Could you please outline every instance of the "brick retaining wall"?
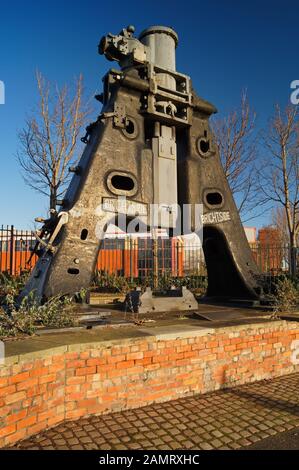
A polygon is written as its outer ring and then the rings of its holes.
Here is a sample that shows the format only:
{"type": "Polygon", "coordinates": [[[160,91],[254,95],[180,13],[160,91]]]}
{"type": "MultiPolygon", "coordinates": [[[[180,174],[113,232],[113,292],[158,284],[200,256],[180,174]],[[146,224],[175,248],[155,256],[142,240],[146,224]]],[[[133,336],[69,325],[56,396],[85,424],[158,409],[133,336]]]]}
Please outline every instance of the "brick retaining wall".
{"type": "MultiPolygon", "coordinates": [[[[71,344],[8,357],[5,365],[0,366],[0,447],[6,446],[66,420],[73,420],[86,415],[107,413],[120,410],[139,407],[154,402],[160,402],[194,394],[207,392],[291,373],[299,370],[299,366],[292,363],[291,358],[294,341],[299,339],[299,324],[283,321],[212,329],[200,328],[181,329],[149,328],[143,331],[143,336],[118,340],[101,341],[98,333],[98,340],[83,344],[71,344]]],[[[19,343],[21,349],[26,340],[19,343]]]]}

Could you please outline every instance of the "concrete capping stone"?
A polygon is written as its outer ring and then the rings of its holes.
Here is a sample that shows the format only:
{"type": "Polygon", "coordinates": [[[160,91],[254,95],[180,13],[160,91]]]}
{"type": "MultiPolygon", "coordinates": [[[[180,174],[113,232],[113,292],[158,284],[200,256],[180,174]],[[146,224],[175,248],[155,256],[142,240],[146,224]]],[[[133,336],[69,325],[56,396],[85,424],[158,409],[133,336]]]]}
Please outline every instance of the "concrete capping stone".
{"type": "MultiPolygon", "coordinates": [[[[294,323],[286,320],[275,320],[256,323],[218,327],[211,328],[200,326],[177,325],[143,328],[137,331],[132,329],[132,336],[113,338],[108,340],[94,339],[91,341],[76,342],[72,344],[66,340],[66,344],[61,344],[63,339],[61,334],[49,336],[37,336],[19,341],[6,342],[6,350],[8,349],[4,364],[0,365],[0,369],[9,365],[20,363],[28,362],[33,359],[42,359],[51,356],[60,355],[69,352],[81,352],[92,349],[107,349],[115,346],[119,346],[131,344],[137,341],[154,341],[183,339],[195,337],[203,337],[208,335],[233,333],[237,334],[242,331],[249,331],[254,329],[277,330],[281,328],[286,329],[295,329],[294,323]]],[[[90,334],[86,330],[83,334],[90,334]]]]}
{"type": "Polygon", "coordinates": [[[148,340],[149,336],[145,337],[140,336],[140,337],[125,338],[112,340],[107,340],[101,341],[101,340],[88,343],[79,343],[71,344],[67,346],[67,352],[80,352],[85,351],[91,349],[106,349],[111,348],[115,346],[122,346],[134,343],[135,341],[148,340]]]}
{"type": "Polygon", "coordinates": [[[189,327],[183,326],[177,325],[179,326],[175,326],[169,327],[170,326],[155,327],[147,329],[142,329],[143,332],[148,332],[151,336],[157,340],[168,340],[183,339],[188,338],[205,336],[210,334],[214,334],[217,330],[215,328],[199,327],[189,327]]]}

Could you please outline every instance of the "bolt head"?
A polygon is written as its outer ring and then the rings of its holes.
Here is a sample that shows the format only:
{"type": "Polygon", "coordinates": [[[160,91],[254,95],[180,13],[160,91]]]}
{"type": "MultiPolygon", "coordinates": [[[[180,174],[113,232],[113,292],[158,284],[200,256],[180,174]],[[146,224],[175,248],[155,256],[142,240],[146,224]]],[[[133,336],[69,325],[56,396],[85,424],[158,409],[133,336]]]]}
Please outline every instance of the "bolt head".
{"type": "Polygon", "coordinates": [[[128,25],[126,29],[127,29],[128,32],[133,33],[135,32],[135,27],[132,25],[128,25]]]}

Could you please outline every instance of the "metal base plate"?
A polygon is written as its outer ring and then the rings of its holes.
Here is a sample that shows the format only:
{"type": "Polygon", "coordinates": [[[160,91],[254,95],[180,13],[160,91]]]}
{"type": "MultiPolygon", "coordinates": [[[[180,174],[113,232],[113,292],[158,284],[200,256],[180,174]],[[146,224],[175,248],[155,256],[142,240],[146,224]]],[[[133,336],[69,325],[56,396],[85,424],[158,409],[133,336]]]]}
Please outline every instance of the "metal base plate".
{"type": "Polygon", "coordinates": [[[127,311],[143,314],[149,313],[168,312],[187,311],[198,310],[198,304],[193,294],[185,286],[180,289],[172,289],[164,294],[157,294],[148,287],[144,293],[138,290],[130,292],[126,297],[125,306],[127,311]]]}

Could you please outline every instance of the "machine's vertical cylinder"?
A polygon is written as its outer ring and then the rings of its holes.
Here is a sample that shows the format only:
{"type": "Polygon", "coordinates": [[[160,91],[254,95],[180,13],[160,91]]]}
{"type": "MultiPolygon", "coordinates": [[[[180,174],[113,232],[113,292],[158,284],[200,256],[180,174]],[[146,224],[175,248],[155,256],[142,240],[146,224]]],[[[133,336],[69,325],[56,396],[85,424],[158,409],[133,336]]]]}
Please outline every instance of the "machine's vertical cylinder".
{"type": "MultiPolygon", "coordinates": [[[[143,44],[149,48],[150,54],[149,61],[159,67],[174,71],[176,70],[176,56],[175,52],[178,42],[178,35],[173,29],[162,26],[153,26],[141,32],[139,39],[143,44]]],[[[169,74],[161,73],[156,75],[160,85],[166,88],[175,89],[176,85],[175,79],[169,74]]]]}
{"type": "MultiPolygon", "coordinates": [[[[177,182],[177,159],[176,136],[175,127],[163,124],[157,120],[155,124],[155,131],[152,139],[153,159],[154,191],[154,203],[159,205],[158,221],[158,226],[167,228],[176,226],[177,182]]],[[[152,26],[141,33],[139,39],[148,49],[148,60],[156,67],[155,72],[155,80],[158,85],[169,91],[176,90],[176,81],[175,77],[171,72],[176,72],[176,61],[175,52],[178,41],[178,37],[175,31],[170,28],[162,26],[152,26]]],[[[166,105],[163,101],[160,105],[166,105]]]]}

